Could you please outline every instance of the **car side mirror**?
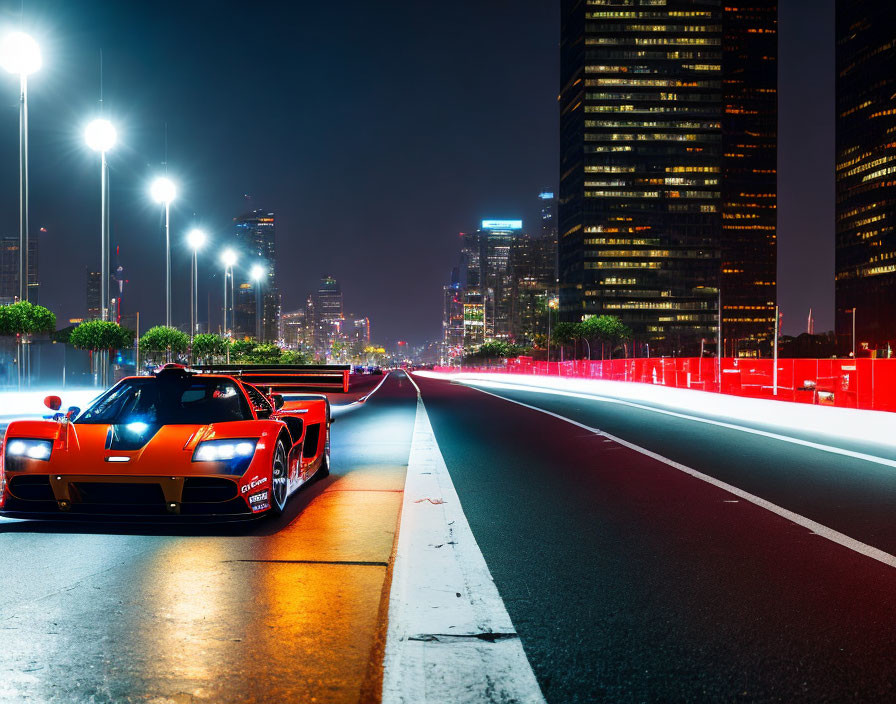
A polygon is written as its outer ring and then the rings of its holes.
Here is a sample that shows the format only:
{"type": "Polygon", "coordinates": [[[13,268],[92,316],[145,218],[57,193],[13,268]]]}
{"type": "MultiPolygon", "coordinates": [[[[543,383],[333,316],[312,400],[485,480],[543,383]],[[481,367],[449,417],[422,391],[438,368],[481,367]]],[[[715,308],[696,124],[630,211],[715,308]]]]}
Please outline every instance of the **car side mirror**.
{"type": "Polygon", "coordinates": [[[269,397],[275,408],[279,409],[283,407],[285,402],[283,396],[280,394],[271,394],[269,397]]]}
{"type": "Polygon", "coordinates": [[[70,406],[66,412],[65,416],[67,420],[73,420],[80,414],[81,410],[78,406],[70,406]]]}
{"type": "Polygon", "coordinates": [[[60,409],[62,404],[60,396],[50,395],[44,398],[43,402],[45,406],[51,410],[56,411],[60,409]]]}

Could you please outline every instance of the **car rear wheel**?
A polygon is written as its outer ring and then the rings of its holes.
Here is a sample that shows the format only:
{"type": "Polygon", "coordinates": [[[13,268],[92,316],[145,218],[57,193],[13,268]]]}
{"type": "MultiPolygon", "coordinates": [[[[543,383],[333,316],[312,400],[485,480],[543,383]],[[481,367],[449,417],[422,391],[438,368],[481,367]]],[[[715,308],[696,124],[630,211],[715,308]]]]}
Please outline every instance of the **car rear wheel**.
{"type": "Polygon", "coordinates": [[[274,515],[280,515],[285,508],[288,495],[288,467],[286,451],[282,442],[278,442],[275,452],[272,468],[271,509],[270,513],[274,515]]]}

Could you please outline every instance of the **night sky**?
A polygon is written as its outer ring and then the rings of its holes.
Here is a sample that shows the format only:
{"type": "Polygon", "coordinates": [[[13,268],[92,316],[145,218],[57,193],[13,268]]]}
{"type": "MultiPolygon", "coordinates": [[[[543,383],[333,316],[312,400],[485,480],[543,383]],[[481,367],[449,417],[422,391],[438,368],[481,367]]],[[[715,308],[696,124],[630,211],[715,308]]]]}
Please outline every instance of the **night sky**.
{"type": "MultiPolygon", "coordinates": [[[[45,67],[30,79],[32,232],[47,228],[41,236],[41,303],[56,311],[61,323],[85,312],[85,270],[99,267],[99,157],[83,144],[83,126],[99,113],[100,50],[104,58],[104,114],[119,127],[120,145],[110,154],[113,244],[119,244],[128,279],[123,312],[141,310],[141,328],[160,321],[164,311],[164,256],[159,209],[147,196],[150,179],[164,170],[166,123],[168,172],[182,191],[172,210],[175,323],[188,322],[189,253],[182,238],[193,225],[205,227],[215,242],[201,257],[200,317],[211,295],[211,323],[220,324],[220,278],[216,252],[232,235],[232,217],[254,207],[277,213],[278,275],[285,312],[300,307],[322,274],[330,274],[342,282],[347,312],[369,316],[377,341],[400,338],[418,342],[438,337],[441,327],[440,290],[457,258],[457,234],[486,217],[518,217],[537,230],[537,193],[544,187],[557,188],[559,2],[555,0],[485,0],[378,2],[104,2],[25,0],[26,28],[43,46],[45,67]]],[[[781,0],[779,290],[786,331],[801,332],[809,306],[815,309],[817,331],[833,326],[833,0],[781,0]]],[[[17,234],[17,81],[4,73],[0,81],[0,233],[17,234]]],[[[0,0],[0,25],[17,26],[21,0],[0,0]]]]}

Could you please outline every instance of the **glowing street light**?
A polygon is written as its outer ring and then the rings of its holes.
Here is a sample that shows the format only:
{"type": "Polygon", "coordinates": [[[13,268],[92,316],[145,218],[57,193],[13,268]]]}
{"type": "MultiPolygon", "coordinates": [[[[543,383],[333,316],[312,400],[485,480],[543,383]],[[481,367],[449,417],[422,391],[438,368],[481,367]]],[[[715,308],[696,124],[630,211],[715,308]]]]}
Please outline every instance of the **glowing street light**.
{"type": "Polygon", "coordinates": [[[191,341],[194,334],[198,333],[198,275],[197,256],[198,250],[204,246],[207,240],[207,236],[202,230],[193,228],[187,235],[187,241],[192,251],[191,286],[191,300],[190,304],[191,318],[191,341]]]}
{"type": "Polygon", "coordinates": [[[250,277],[255,283],[256,313],[256,339],[260,342],[262,339],[262,305],[261,286],[262,280],[266,273],[266,268],[256,263],[250,270],[250,277]]]}
{"type": "Polygon", "coordinates": [[[221,255],[221,261],[224,266],[224,328],[226,333],[231,330],[233,323],[233,268],[237,262],[237,254],[231,249],[225,249],[221,255]],[[228,328],[227,322],[228,298],[228,275],[230,280],[231,328],[228,328]]]}
{"type": "Polygon", "coordinates": [[[28,299],[28,271],[29,231],[28,212],[29,208],[28,189],[28,125],[27,76],[39,70],[42,64],[42,58],[39,46],[31,36],[19,31],[6,34],[0,41],[0,64],[8,72],[20,77],[19,124],[20,206],[19,237],[19,300],[24,301],[28,299]]]}
{"type": "Polygon", "coordinates": [[[39,70],[42,66],[42,55],[38,44],[31,36],[23,32],[15,31],[5,35],[0,43],[0,64],[9,73],[26,76],[39,70]]]}
{"type": "Polygon", "coordinates": [[[176,188],[172,181],[161,176],[152,183],[150,191],[152,197],[157,203],[164,204],[165,210],[166,261],[166,326],[171,326],[171,258],[170,235],[170,204],[176,195],[176,188]]]}
{"type": "Polygon", "coordinates": [[[559,298],[555,296],[552,297],[547,300],[548,325],[547,348],[547,354],[548,362],[550,362],[550,352],[551,330],[551,311],[559,308],[559,298]]]}
{"type": "Polygon", "coordinates": [[[85,133],[85,140],[88,146],[101,154],[101,292],[100,306],[102,320],[109,320],[109,244],[110,240],[109,231],[109,210],[108,167],[106,159],[106,152],[113,148],[116,142],[117,134],[115,128],[107,119],[95,119],[86,126],[85,133]]]}

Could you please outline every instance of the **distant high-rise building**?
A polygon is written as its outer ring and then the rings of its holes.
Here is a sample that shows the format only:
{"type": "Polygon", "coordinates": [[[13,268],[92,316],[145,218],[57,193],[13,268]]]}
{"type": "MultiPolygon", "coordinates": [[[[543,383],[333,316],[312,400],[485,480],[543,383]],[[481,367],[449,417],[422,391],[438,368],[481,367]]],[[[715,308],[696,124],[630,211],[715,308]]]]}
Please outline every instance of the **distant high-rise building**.
{"type": "Polygon", "coordinates": [[[88,271],[86,275],[86,300],[87,314],[86,319],[90,320],[99,319],[101,316],[101,272],[96,272],[88,271]]]}
{"type": "Polygon", "coordinates": [[[360,342],[369,345],[371,340],[370,331],[370,319],[365,317],[350,316],[351,326],[349,333],[350,340],[354,342],[360,342]]]}
{"type": "Polygon", "coordinates": [[[835,328],[843,350],[851,346],[853,321],[858,348],[864,343],[873,349],[896,346],[896,138],[896,3],[886,0],[838,0],[836,4],[836,264],[835,294],[836,304],[835,328]]]}
{"type": "Polygon", "coordinates": [[[464,326],[465,320],[464,311],[464,291],[460,281],[460,271],[456,267],[453,272],[451,283],[443,286],[442,300],[443,306],[442,327],[443,331],[440,355],[440,360],[443,365],[449,364],[454,359],[462,355],[464,346],[464,326]]]}
{"type": "Polygon", "coordinates": [[[772,334],[776,293],[776,150],[777,0],[755,0],[727,5],[705,0],[675,0],[635,3],[630,0],[562,0],[561,55],[561,173],[558,208],[560,301],[562,318],[575,321],[592,314],[616,314],[633,329],[636,339],[663,353],[693,354],[702,340],[717,341],[720,299],[728,353],[758,354],[772,334]]]}
{"type": "Polygon", "coordinates": [[[541,237],[546,238],[552,238],[556,239],[557,235],[556,204],[556,198],[554,192],[545,188],[538,196],[540,204],[541,230],[541,237]]]}
{"type": "MultiPolygon", "coordinates": [[[[19,240],[17,236],[0,237],[0,304],[16,302],[19,297],[19,240]]],[[[28,279],[28,300],[33,303],[39,303],[38,254],[38,238],[36,234],[32,234],[29,238],[28,279]]]]}
{"type": "Polygon", "coordinates": [[[281,318],[282,331],[280,336],[287,347],[307,352],[312,352],[314,345],[313,341],[314,329],[313,315],[309,315],[309,308],[303,308],[296,311],[282,313],[281,318]]]}
{"type": "Polygon", "coordinates": [[[515,237],[521,232],[522,220],[482,220],[481,228],[478,233],[480,249],[480,278],[483,297],[484,331],[485,339],[509,339],[511,335],[511,314],[513,287],[511,261],[511,252],[515,237]]]}
{"type": "Polygon", "coordinates": [[[319,350],[326,351],[334,340],[341,334],[344,320],[343,303],[343,297],[340,285],[335,279],[329,276],[324,276],[320,282],[315,301],[316,314],[318,323],[318,333],[315,345],[319,350]]]}
{"type": "Polygon", "coordinates": [[[547,310],[548,300],[556,294],[556,260],[557,250],[556,239],[550,235],[538,237],[524,234],[517,237],[514,241],[511,253],[512,283],[511,308],[511,334],[513,341],[519,344],[529,345],[535,342],[535,337],[547,334],[547,310]]]}
{"type": "Polygon", "coordinates": [[[234,219],[236,245],[240,253],[240,271],[235,282],[235,298],[234,327],[237,335],[255,336],[257,328],[257,283],[249,278],[248,273],[255,264],[262,266],[266,273],[260,284],[262,291],[262,303],[261,340],[273,341],[278,338],[280,326],[280,295],[277,287],[276,268],[276,233],[274,213],[261,210],[253,210],[234,219]]]}

